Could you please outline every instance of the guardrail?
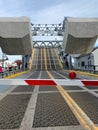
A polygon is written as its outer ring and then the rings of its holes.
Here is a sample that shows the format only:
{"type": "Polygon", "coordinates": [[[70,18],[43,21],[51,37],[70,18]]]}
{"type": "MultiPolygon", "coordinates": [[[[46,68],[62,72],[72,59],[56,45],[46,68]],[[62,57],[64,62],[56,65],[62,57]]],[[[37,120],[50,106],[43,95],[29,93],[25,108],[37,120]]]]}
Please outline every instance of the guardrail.
{"type": "Polygon", "coordinates": [[[0,78],[3,78],[9,76],[13,74],[15,74],[22,71],[23,70],[14,70],[10,71],[7,71],[0,73],[0,78]]]}

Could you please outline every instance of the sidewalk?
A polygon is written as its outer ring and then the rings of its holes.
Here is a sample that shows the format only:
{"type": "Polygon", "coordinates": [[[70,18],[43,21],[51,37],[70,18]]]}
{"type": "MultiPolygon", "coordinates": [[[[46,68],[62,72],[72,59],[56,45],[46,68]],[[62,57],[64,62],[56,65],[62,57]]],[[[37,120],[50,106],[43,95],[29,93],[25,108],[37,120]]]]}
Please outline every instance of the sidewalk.
{"type": "MultiPolygon", "coordinates": [[[[7,76],[5,76],[3,77],[9,79],[12,78],[16,78],[16,77],[24,74],[30,71],[31,70],[26,70],[28,71],[24,71],[13,73],[7,76]]],[[[1,72],[0,76],[0,80],[3,76],[3,75],[1,72]]]]}
{"type": "Polygon", "coordinates": [[[73,71],[76,72],[78,78],[87,79],[98,79],[98,74],[94,74],[87,72],[78,71],[72,70],[65,70],[64,68],[64,71],[68,73],[73,71]]]}

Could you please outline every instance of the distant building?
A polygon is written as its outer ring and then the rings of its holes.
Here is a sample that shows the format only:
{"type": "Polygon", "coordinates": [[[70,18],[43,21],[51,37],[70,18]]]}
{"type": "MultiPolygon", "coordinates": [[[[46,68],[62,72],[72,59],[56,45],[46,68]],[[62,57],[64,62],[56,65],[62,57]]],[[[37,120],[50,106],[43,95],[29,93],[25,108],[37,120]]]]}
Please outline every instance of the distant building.
{"type": "Polygon", "coordinates": [[[95,48],[91,51],[93,52],[83,55],[81,55],[75,58],[74,63],[74,69],[85,71],[98,72],[98,47],[95,48]]]}

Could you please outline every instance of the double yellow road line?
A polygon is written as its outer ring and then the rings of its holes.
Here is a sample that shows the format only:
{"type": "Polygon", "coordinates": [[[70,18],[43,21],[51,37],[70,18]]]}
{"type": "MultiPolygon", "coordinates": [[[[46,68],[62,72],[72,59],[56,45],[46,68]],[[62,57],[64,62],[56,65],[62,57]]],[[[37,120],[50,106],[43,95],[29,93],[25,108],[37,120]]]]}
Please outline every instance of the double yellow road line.
{"type": "MultiPolygon", "coordinates": [[[[64,99],[67,103],[74,114],[82,126],[87,130],[98,130],[98,128],[90,119],[84,112],[76,103],[67,92],[67,91],[62,88],[63,87],[59,85],[57,86],[56,86],[64,99]]],[[[47,72],[51,79],[55,79],[54,78],[48,70],[47,72]]]]}
{"type": "Polygon", "coordinates": [[[45,66],[46,71],[47,69],[47,63],[46,52],[46,48],[44,48],[44,54],[45,66]]]}

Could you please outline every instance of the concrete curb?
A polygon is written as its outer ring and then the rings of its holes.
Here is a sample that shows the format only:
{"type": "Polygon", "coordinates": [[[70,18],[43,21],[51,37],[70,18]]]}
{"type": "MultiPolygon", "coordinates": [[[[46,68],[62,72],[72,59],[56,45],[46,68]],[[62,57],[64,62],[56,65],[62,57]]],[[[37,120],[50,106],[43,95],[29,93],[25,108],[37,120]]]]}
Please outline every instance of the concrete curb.
{"type": "Polygon", "coordinates": [[[65,71],[69,72],[73,71],[79,74],[82,74],[90,76],[98,77],[98,75],[97,74],[93,74],[86,72],[77,71],[73,70],[68,70],[62,69],[65,71]]]}
{"type": "Polygon", "coordinates": [[[13,74],[9,76],[3,78],[7,78],[6,79],[14,78],[21,75],[26,73],[30,71],[30,70],[26,71],[25,71],[14,74],[13,74]]]}

